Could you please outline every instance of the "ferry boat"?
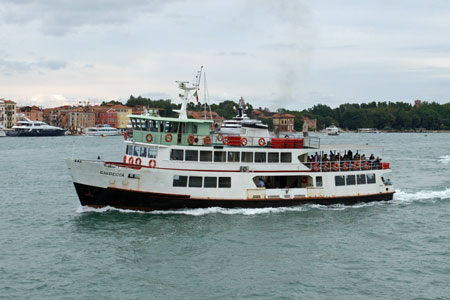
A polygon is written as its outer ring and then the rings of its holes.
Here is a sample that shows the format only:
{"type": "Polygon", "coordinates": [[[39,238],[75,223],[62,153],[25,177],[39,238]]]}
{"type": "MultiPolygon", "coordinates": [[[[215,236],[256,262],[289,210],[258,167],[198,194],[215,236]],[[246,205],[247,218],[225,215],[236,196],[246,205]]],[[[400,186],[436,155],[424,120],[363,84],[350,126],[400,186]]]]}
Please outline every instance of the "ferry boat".
{"type": "Polygon", "coordinates": [[[90,127],[85,129],[84,131],[85,135],[90,136],[117,136],[119,133],[119,129],[113,127],[107,124],[106,124],[95,127],[90,127]]]}
{"type": "Polygon", "coordinates": [[[320,139],[312,137],[298,138],[271,138],[266,134],[262,136],[244,135],[222,135],[222,140],[210,132],[212,120],[187,119],[186,108],[191,92],[198,89],[198,83],[188,86],[188,82],[179,82],[179,88],[183,90],[181,107],[178,118],[136,115],[130,115],[133,130],[132,137],[125,136],[124,154],[120,161],[66,159],[81,205],[98,208],[108,206],[124,209],[149,211],[175,209],[216,207],[233,208],[237,207],[248,208],[293,206],[310,203],[325,204],[351,204],[362,202],[392,200],[395,186],[384,184],[383,178],[391,171],[389,163],[366,159],[361,153],[374,151],[380,148],[366,145],[320,145],[320,139]]]}
{"type": "Polygon", "coordinates": [[[13,130],[7,132],[7,136],[21,137],[40,136],[61,136],[65,134],[65,130],[59,127],[49,125],[44,122],[40,121],[33,121],[29,119],[23,114],[18,114],[18,120],[17,125],[12,127],[13,130]]]}
{"type": "Polygon", "coordinates": [[[338,136],[339,134],[339,128],[337,127],[333,124],[332,126],[328,127],[327,127],[325,131],[326,131],[327,135],[332,136],[338,136]]]}

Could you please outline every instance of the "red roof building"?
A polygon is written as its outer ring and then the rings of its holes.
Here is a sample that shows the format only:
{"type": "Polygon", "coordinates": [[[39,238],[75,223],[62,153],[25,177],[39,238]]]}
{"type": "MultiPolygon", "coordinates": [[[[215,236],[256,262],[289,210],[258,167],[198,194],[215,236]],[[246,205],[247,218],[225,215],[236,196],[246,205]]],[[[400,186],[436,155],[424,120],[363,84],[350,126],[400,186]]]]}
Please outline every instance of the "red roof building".
{"type": "Polygon", "coordinates": [[[295,116],[291,114],[276,114],[272,116],[273,121],[274,131],[285,132],[295,132],[294,126],[294,122],[295,116]]]}

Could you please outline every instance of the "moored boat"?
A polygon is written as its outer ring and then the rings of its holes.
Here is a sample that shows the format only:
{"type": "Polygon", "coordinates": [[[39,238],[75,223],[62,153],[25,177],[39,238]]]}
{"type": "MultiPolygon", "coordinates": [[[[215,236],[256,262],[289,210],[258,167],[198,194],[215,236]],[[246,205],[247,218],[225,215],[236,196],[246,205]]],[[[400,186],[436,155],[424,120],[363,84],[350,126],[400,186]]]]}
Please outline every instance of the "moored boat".
{"type": "Polygon", "coordinates": [[[166,209],[217,207],[247,207],[245,208],[292,206],[309,203],[328,204],[352,204],[360,202],[392,200],[394,192],[394,185],[386,185],[382,179],[390,170],[390,164],[366,157],[363,153],[376,151],[380,148],[366,145],[321,145],[319,138],[270,138],[269,132],[257,135],[250,131],[243,134],[221,135],[210,134],[211,120],[187,119],[186,108],[191,91],[198,89],[198,85],[188,86],[186,82],[180,82],[179,87],[184,91],[179,118],[134,115],[130,115],[133,131],[132,138],[125,140],[125,152],[121,161],[66,159],[81,204],[93,207],[113,206],[119,208],[143,210],[147,211],[166,209]]]}
{"type": "Polygon", "coordinates": [[[65,134],[65,130],[59,127],[49,125],[44,122],[40,121],[33,121],[29,119],[23,115],[18,115],[18,120],[16,125],[12,127],[13,130],[7,132],[7,136],[20,137],[29,137],[52,136],[61,136],[65,134]]]}
{"type": "Polygon", "coordinates": [[[91,127],[87,128],[84,130],[84,134],[88,136],[115,136],[119,135],[119,129],[113,127],[107,124],[103,125],[100,125],[96,127],[91,127]]]}

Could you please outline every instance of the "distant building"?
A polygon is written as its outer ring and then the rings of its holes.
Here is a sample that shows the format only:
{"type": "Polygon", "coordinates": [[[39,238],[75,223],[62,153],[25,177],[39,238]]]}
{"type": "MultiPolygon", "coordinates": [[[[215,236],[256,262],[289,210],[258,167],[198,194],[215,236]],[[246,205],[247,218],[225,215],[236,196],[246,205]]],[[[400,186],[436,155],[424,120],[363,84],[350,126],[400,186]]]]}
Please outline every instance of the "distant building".
{"type": "Polygon", "coordinates": [[[308,130],[316,130],[317,128],[317,119],[309,119],[308,117],[304,116],[302,116],[302,119],[304,123],[304,127],[306,127],[307,125],[308,130]]]}
{"type": "Polygon", "coordinates": [[[421,102],[423,101],[420,100],[415,100],[414,103],[415,108],[416,107],[420,107],[421,106],[421,102]]]}
{"type": "Polygon", "coordinates": [[[90,127],[95,127],[96,123],[96,114],[91,106],[79,106],[73,108],[68,112],[67,117],[68,115],[67,122],[67,128],[71,131],[76,133],[80,133],[84,129],[90,127]]]}
{"type": "Polygon", "coordinates": [[[29,119],[35,121],[43,121],[43,112],[42,108],[35,106],[21,106],[23,107],[18,107],[16,111],[18,114],[22,114],[29,119]]]}
{"type": "Polygon", "coordinates": [[[43,116],[44,122],[48,123],[48,124],[66,129],[69,129],[68,122],[68,114],[72,107],[68,105],[64,105],[66,106],[63,106],[52,108],[43,109],[43,116]]]}
{"type": "Polygon", "coordinates": [[[9,129],[16,125],[17,121],[16,112],[16,104],[14,101],[8,100],[2,100],[4,101],[5,109],[5,115],[6,117],[4,123],[4,127],[9,129]]]}
{"type": "Polygon", "coordinates": [[[6,127],[6,123],[5,125],[6,119],[6,112],[5,103],[4,99],[0,99],[0,128],[2,128],[6,127]]]}
{"type": "Polygon", "coordinates": [[[220,116],[217,112],[211,111],[211,113],[208,111],[188,111],[187,113],[188,117],[191,117],[195,119],[204,120],[204,119],[211,120],[211,116],[213,122],[211,130],[212,129],[221,127],[225,119],[225,118],[220,116]]]}
{"type": "Polygon", "coordinates": [[[295,132],[294,126],[294,122],[295,116],[291,114],[276,114],[272,116],[273,122],[274,131],[285,132],[295,132]]]}

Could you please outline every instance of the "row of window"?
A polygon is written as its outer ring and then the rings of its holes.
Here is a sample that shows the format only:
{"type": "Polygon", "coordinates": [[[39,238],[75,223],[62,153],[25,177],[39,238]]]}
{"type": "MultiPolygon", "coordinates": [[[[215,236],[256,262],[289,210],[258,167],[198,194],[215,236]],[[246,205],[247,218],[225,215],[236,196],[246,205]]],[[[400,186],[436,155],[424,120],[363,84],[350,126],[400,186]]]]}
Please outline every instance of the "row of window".
{"type": "Polygon", "coordinates": [[[337,186],[354,185],[359,184],[357,185],[364,184],[375,184],[376,182],[375,174],[371,173],[372,174],[366,174],[339,176],[335,176],[335,185],[337,186]]]}
{"type": "Polygon", "coordinates": [[[173,178],[173,186],[176,187],[187,187],[185,186],[196,188],[203,188],[201,187],[208,188],[231,188],[231,177],[212,177],[190,176],[183,176],[175,175],[173,178]]]}
{"type": "Polygon", "coordinates": [[[139,156],[141,157],[156,158],[157,156],[157,148],[155,147],[151,147],[132,145],[127,145],[126,153],[129,155],[139,156]]]}
{"type": "Polygon", "coordinates": [[[134,129],[153,132],[177,133],[179,133],[179,126],[182,126],[182,133],[197,133],[198,129],[197,124],[193,124],[190,132],[187,125],[180,122],[165,121],[153,120],[147,120],[131,118],[132,128],[134,129]]]}
{"type": "Polygon", "coordinates": [[[274,163],[292,163],[292,154],[289,152],[268,152],[270,153],[262,152],[251,152],[229,151],[186,150],[178,149],[173,149],[171,152],[170,159],[173,160],[198,161],[205,162],[230,162],[267,163],[265,162],[274,163]]]}

